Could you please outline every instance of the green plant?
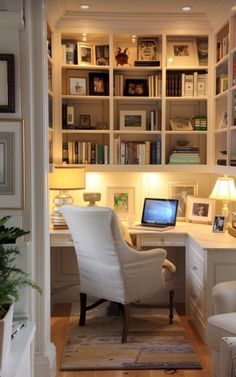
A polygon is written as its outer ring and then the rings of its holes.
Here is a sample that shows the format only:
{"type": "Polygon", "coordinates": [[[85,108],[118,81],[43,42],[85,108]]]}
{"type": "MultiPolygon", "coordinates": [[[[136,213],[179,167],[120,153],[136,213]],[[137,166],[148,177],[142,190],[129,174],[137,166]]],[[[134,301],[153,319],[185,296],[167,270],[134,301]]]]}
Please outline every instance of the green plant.
{"type": "Polygon", "coordinates": [[[21,269],[16,266],[16,258],[21,252],[15,243],[16,239],[20,237],[29,233],[29,231],[25,231],[17,227],[6,227],[5,224],[10,218],[10,216],[7,216],[0,218],[0,319],[4,316],[10,304],[11,304],[19,300],[20,287],[29,286],[35,289],[40,293],[42,293],[41,288],[29,278],[27,274],[21,269]]]}

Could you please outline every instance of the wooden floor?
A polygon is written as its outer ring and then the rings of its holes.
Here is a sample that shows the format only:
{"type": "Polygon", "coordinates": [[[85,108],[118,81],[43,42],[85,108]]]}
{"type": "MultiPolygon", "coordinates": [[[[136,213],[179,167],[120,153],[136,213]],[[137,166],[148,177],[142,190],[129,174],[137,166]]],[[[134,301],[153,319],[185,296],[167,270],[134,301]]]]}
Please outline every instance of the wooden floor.
{"type": "MultiPolygon", "coordinates": [[[[54,304],[51,320],[51,328],[52,342],[55,344],[57,353],[57,365],[58,371],[56,377],[165,377],[170,373],[159,370],[141,370],[127,371],[123,370],[119,371],[81,371],[61,372],[59,371],[61,362],[64,343],[68,328],[70,308],[70,304],[54,304]]],[[[203,344],[198,334],[188,320],[186,316],[181,314],[181,310],[177,308],[181,321],[186,331],[187,335],[191,341],[194,348],[198,355],[203,368],[202,370],[177,370],[173,375],[177,377],[211,377],[211,354],[207,346],[203,344]]]]}

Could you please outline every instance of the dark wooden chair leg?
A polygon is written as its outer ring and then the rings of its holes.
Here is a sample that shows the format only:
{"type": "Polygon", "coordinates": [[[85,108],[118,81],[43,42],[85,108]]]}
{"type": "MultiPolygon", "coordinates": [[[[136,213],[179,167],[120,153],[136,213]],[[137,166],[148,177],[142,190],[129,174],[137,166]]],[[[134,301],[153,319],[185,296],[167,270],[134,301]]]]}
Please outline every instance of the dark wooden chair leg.
{"type": "Polygon", "coordinates": [[[127,341],[128,329],[129,325],[130,311],[130,304],[126,304],[124,305],[123,306],[123,322],[122,339],[122,343],[125,343],[127,341]]]}
{"type": "Polygon", "coordinates": [[[169,323],[172,324],[173,322],[173,312],[174,306],[173,302],[174,294],[174,290],[171,290],[169,293],[169,323]]]}
{"type": "Polygon", "coordinates": [[[83,326],[85,325],[86,313],[86,308],[87,294],[81,293],[80,294],[80,315],[79,326],[83,326]]]}

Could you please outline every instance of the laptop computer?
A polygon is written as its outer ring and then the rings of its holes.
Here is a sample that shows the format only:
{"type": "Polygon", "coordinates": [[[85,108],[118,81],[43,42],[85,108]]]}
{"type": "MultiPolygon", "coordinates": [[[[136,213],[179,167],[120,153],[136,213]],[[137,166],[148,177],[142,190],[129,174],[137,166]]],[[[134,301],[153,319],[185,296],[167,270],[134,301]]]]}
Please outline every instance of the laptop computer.
{"type": "Polygon", "coordinates": [[[171,199],[149,198],[145,198],[143,206],[143,210],[142,215],[141,224],[136,225],[136,227],[143,228],[154,228],[157,230],[166,230],[172,228],[176,225],[176,220],[178,205],[178,199],[171,199]]]}

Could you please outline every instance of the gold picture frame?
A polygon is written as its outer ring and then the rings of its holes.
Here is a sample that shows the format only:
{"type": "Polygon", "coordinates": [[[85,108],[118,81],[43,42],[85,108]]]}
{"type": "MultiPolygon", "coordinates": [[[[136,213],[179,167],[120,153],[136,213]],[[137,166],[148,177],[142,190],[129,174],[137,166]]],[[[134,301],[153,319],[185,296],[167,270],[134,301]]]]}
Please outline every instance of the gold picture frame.
{"type": "Polygon", "coordinates": [[[172,39],[172,38],[167,41],[167,67],[183,66],[199,66],[198,55],[197,47],[196,38],[178,38],[172,39]]]}
{"type": "Polygon", "coordinates": [[[189,119],[185,118],[172,118],[174,119],[170,119],[170,122],[171,130],[176,131],[192,131],[193,129],[193,127],[189,119]]]}
{"type": "Polygon", "coordinates": [[[138,111],[134,110],[120,110],[120,130],[138,131],[142,131],[146,130],[146,111],[142,110],[138,111]]]}
{"type": "Polygon", "coordinates": [[[77,42],[77,57],[78,65],[94,65],[95,59],[95,52],[94,45],[87,43],[85,43],[77,42]]]}

